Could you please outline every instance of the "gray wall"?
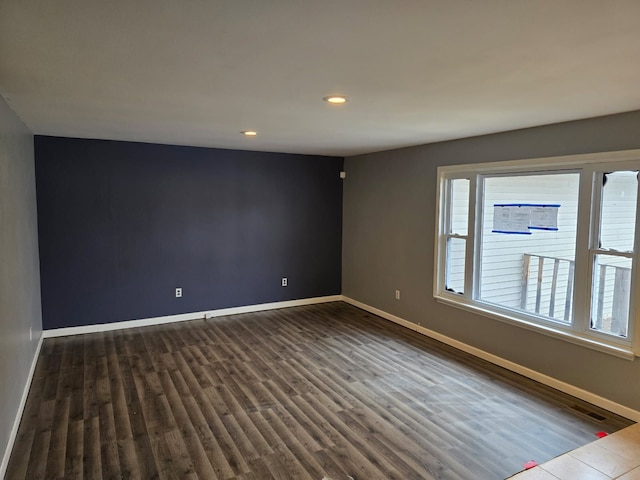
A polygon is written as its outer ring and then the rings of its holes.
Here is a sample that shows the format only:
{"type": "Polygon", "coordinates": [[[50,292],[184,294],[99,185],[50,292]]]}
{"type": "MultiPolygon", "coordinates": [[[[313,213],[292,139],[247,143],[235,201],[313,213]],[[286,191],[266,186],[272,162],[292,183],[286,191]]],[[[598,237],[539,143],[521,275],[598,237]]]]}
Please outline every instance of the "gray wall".
{"type": "MultiPolygon", "coordinates": [[[[3,456],[7,454],[7,447],[11,430],[16,417],[42,328],[39,276],[33,136],[0,97],[0,405],[0,451],[3,456]]],[[[0,467],[0,478],[3,473],[0,467]]]]}
{"type": "Polygon", "coordinates": [[[345,159],[346,179],[344,185],[343,228],[343,294],[354,299],[501,357],[640,411],[640,361],[628,361],[438,303],[432,297],[436,198],[436,167],[444,165],[510,160],[640,148],[640,111],[604,117],[352,157],[345,159]],[[395,289],[401,290],[401,301],[394,300],[395,289]]]}

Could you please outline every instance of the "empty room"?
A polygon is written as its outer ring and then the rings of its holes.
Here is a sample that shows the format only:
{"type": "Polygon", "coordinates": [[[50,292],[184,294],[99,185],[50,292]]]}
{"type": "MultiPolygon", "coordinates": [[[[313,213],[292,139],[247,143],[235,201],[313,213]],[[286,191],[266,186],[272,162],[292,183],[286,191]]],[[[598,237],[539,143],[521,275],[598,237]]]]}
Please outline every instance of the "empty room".
{"type": "Polygon", "coordinates": [[[639,172],[640,163],[640,1],[443,1],[186,1],[1,0],[0,15],[0,479],[444,480],[515,480],[640,479],[640,268],[639,172]]]}

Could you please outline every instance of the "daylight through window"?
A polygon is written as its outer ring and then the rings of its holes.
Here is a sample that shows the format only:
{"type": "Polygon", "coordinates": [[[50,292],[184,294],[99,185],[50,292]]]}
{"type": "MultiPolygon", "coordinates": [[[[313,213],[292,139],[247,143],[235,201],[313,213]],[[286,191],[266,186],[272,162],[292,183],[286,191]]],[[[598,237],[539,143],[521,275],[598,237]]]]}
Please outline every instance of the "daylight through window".
{"type": "Polygon", "coordinates": [[[593,155],[475,165],[439,167],[437,244],[434,295],[440,300],[507,321],[521,324],[605,350],[630,355],[634,345],[637,233],[638,175],[640,160],[639,152],[620,152],[599,157],[593,155]]]}

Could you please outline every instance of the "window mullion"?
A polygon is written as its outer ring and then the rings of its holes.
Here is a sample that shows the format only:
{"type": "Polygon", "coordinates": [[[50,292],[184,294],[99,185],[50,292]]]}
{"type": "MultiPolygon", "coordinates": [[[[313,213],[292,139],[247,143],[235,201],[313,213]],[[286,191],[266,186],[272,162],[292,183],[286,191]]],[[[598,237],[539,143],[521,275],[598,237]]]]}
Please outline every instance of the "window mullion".
{"type": "Polygon", "coordinates": [[[592,252],[593,248],[598,241],[598,227],[593,220],[599,219],[600,189],[594,187],[597,180],[591,168],[585,168],[581,175],[578,208],[576,250],[574,277],[573,305],[574,305],[573,327],[577,332],[588,332],[591,318],[591,308],[592,280],[594,257],[592,252]]]}
{"type": "Polygon", "coordinates": [[[479,281],[481,265],[479,251],[481,245],[483,218],[483,208],[482,210],[484,192],[482,175],[477,174],[472,177],[470,184],[470,201],[469,243],[467,252],[468,270],[468,299],[475,300],[478,296],[479,281]]]}
{"type": "Polygon", "coordinates": [[[638,300],[640,293],[640,279],[638,278],[640,274],[640,269],[638,265],[638,257],[640,250],[640,182],[638,183],[638,192],[636,202],[636,218],[634,244],[634,251],[632,269],[632,277],[631,292],[636,292],[630,299],[631,304],[629,313],[630,317],[628,326],[629,330],[629,337],[632,342],[632,350],[637,356],[640,351],[640,327],[638,324],[640,317],[640,302],[638,300]]]}
{"type": "Polygon", "coordinates": [[[476,216],[476,181],[475,176],[471,176],[469,183],[468,212],[469,210],[467,233],[465,259],[465,278],[464,297],[470,300],[473,299],[474,281],[474,252],[476,216]]]}

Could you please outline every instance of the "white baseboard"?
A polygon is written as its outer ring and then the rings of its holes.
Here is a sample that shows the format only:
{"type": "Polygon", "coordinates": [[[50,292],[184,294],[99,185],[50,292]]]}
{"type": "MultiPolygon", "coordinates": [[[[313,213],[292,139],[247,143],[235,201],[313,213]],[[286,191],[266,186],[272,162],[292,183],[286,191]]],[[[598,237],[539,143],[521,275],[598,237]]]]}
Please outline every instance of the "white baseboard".
{"type": "Polygon", "coordinates": [[[10,458],[17,436],[17,434],[26,404],[33,377],[42,345],[44,336],[41,334],[36,347],[29,372],[26,381],[18,408],[5,451],[0,466],[0,479],[4,479],[10,458]]]}
{"type": "Polygon", "coordinates": [[[565,382],[541,373],[485,351],[459,341],[386,312],[343,295],[343,301],[388,320],[475,356],[551,387],[568,394],[637,422],[640,422],[640,412],[565,382]]]}
{"type": "Polygon", "coordinates": [[[57,337],[109,331],[122,329],[148,326],[199,319],[212,318],[221,316],[255,312],[276,309],[339,301],[343,299],[342,295],[335,295],[331,296],[319,297],[287,301],[268,303],[237,307],[215,310],[211,310],[166,316],[116,322],[83,326],[62,328],[47,330],[43,332],[45,338],[57,337]]]}
{"type": "Polygon", "coordinates": [[[206,313],[206,318],[211,318],[221,316],[243,313],[248,313],[276,309],[324,303],[342,301],[344,296],[340,295],[332,295],[334,296],[317,297],[297,300],[269,303],[247,306],[237,307],[226,309],[214,310],[206,313]]]}

